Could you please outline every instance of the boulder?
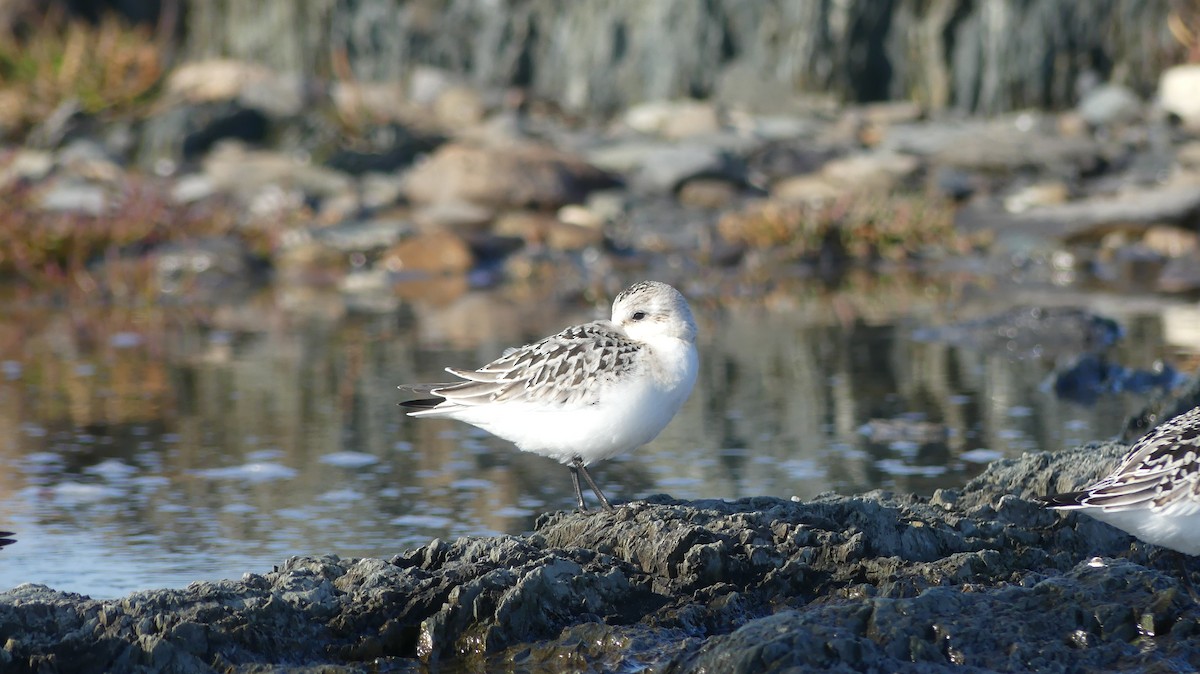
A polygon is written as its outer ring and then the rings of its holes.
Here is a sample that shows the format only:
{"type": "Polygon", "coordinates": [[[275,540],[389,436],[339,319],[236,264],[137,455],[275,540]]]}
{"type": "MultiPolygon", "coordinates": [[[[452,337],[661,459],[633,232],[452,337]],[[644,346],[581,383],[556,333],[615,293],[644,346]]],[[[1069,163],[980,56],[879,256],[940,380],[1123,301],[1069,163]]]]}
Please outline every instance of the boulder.
{"type": "Polygon", "coordinates": [[[352,192],[353,183],[349,176],[339,171],[301,161],[286,153],[268,150],[253,150],[236,143],[223,143],[205,157],[202,166],[211,186],[216,192],[231,194],[247,205],[252,212],[265,215],[285,209],[298,209],[306,199],[316,201],[352,192]]]}
{"type": "Polygon", "coordinates": [[[1157,288],[1164,292],[1193,293],[1200,289],[1200,252],[1192,250],[1184,254],[1170,259],[1164,266],[1157,280],[1157,288]]]}
{"type": "Polygon", "coordinates": [[[1184,125],[1194,130],[1200,130],[1200,64],[1186,64],[1169,68],[1161,74],[1159,82],[1159,98],[1161,107],[1167,112],[1178,117],[1184,125]]]}
{"type": "Polygon", "coordinates": [[[411,201],[422,204],[450,201],[461,201],[496,207],[555,207],[582,200],[590,190],[612,185],[611,176],[578,157],[541,145],[526,143],[508,147],[489,147],[459,143],[451,143],[441,147],[407,174],[405,192],[411,201]]]}
{"type": "Polygon", "coordinates": [[[415,235],[404,240],[385,251],[379,261],[379,266],[391,272],[419,272],[431,274],[460,274],[469,270],[474,264],[474,256],[466,242],[458,236],[445,231],[435,231],[415,235]]]}
{"type": "Polygon", "coordinates": [[[672,192],[686,181],[698,177],[720,177],[732,180],[741,180],[744,172],[739,161],[730,153],[713,143],[690,141],[676,143],[660,142],[628,141],[596,148],[588,152],[589,161],[606,170],[622,174],[631,191],[640,194],[660,194],[672,192]]]}
{"type": "Polygon", "coordinates": [[[258,109],[275,117],[295,116],[304,111],[308,97],[307,85],[299,76],[278,73],[261,64],[230,59],[210,59],[183,63],[171,71],[166,80],[165,86],[167,95],[190,104],[237,101],[245,107],[258,109]]]}
{"type": "Polygon", "coordinates": [[[1185,226],[1200,212],[1200,182],[1194,177],[1186,177],[1163,185],[1149,186],[1131,186],[1118,194],[1093,196],[1063,203],[1036,206],[1030,205],[1019,212],[1002,213],[976,206],[968,206],[959,212],[956,225],[960,231],[970,234],[989,230],[1004,236],[1028,235],[1039,239],[1065,241],[1075,239],[1095,238],[1114,228],[1130,230],[1144,230],[1154,225],[1167,224],[1185,226]]]}
{"type": "Polygon", "coordinates": [[[684,100],[680,101],[657,101],[637,104],[627,109],[622,118],[625,125],[632,129],[641,133],[657,135],[670,139],[679,139],[716,133],[721,127],[720,117],[713,103],[708,101],[684,100]]]}
{"type": "Polygon", "coordinates": [[[476,89],[463,85],[448,86],[438,94],[433,104],[433,114],[442,128],[451,133],[476,125],[483,121],[486,113],[486,106],[481,95],[476,89]]]}
{"type": "Polygon", "coordinates": [[[1139,97],[1128,88],[1117,84],[1106,84],[1094,88],[1087,92],[1080,101],[1077,110],[1081,117],[1087,124],[1096,127],[1125,124],[1135,121],[1141,116],[1143,104],[1139,97]]]}

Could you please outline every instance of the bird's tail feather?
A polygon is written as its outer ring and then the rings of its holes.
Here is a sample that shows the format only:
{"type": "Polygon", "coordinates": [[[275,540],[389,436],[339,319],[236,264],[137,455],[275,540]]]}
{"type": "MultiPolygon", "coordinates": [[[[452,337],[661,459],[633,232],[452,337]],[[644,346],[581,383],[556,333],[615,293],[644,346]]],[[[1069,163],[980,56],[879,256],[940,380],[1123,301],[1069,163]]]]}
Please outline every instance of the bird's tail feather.
{"type": "Polygon", "coordinates": [[[1078,491],[1037,497],[1034,499],[1047,508],[1068,509],[1080,508],[1084,506],[1083,500],[1090,494],[1086,491],[1078,491]]]}

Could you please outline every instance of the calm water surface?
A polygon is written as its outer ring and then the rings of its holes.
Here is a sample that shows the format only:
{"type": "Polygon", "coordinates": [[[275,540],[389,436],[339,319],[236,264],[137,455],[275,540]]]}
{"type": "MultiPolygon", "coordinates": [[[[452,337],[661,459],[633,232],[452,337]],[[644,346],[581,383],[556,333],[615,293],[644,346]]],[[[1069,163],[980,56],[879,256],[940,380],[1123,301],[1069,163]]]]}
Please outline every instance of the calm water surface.
{"type": "MultiPolygon", "coordinates": [[[[368,313],[348,312],[339,298],[271,293],[235,307],[111,307],[9,303],[0,337],[0,528],[18,531],[18,543],[0,552],[0,590],[29,581],[100,597],[268,570],[291,555],[388,556],[438,537],[527,531],[539,513],[573,506],[568,471],[554,462],[523,453],[462,423],[403,417],[398,383],[443,380],[442,365],[477,366],[515,344],[606,313],[606,306],[510,288],[409,302],[368,313]]],[[[701,330],[701,374],[691,400],[659,439],[635,454],[597,465],[592,472],[611,498],[622,500],[665,492],[679,498],[808,497],[829,490],[846,493],[882,488],[922,493],[963,484],[990,460],[1112,436],[1146,397],[1114,393],[1087,405],[1058,400],[1045,384],[1055,358],[913,339],[920,327],[1005,308],[1006,302],[968,302],[952,288],[886,285],[832,293],[799,283],[765,297],[731,300],[697,291],[693,300],[701,330]]],[[[1197,357],[1195,307],[1098,298],[1083,303],[1121,323],[1127,332],[1116,353],[1123,365],[1145,368],[1161,358],[1184,368],[1197,357]]]]}

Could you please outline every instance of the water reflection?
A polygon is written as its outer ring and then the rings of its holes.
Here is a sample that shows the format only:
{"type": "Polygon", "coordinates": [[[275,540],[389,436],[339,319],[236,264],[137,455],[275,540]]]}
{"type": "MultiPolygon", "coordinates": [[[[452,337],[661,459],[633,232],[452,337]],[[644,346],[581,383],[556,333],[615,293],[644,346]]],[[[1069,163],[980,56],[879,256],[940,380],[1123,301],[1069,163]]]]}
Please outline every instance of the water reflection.
{"type": "MultiPolygon", "coordinates": [[[[0,528],[18,531],[18,543],[0,552],[0,588],[33,581],[99,596],[264,571],[292,554],[388,555],[431,538],[527,530],[539,512],[572,506],[569,473],[549,460],[521,453],[464,423],[403,417],[397,383],[440,380],[442,365],[478,365],[512,345],[606,312],[604,308],[508,288],[399,307],[383,314],[347,314],[335,299],[267,295],[238,307],[9,307],[0,342],[0,528]]],[[[1116,394],[1087,407],[1057,399],[1045,384],[1054,362],[910,338],[915,329],[944,318],[945,293],[896,289],[869,302],[800,286],[761,300],[730,302],[702,296],[693,301],[701,328],[701,372],[693,398],[658,440],[638,454],[599,464],[592,472],[612,498],[620,500],[664,492],[683,498],[765,495],[810,497],[825,490],[852,493],[879,487],[921,493],[964,483],[992,459],[1111,436],[1142,399],[1116,394]]],[[[1127,365],[1144,367],[1157,358],[1182,356],[1163,339],[1160,314],[1117,313],[1128,334],[1119,354],[1127,365]]]]}

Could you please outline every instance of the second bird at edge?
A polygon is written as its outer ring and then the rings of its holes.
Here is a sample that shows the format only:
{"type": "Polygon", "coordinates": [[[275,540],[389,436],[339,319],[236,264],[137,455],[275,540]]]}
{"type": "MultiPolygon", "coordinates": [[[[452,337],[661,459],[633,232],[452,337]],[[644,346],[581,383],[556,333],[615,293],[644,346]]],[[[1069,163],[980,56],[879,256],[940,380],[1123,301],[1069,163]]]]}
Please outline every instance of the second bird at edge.
{"type": "Polygon", "coordinates": [[[1049,508],[1080,511],[1120,529],[1144,541],[1188,555],[1200,555],[1200,406],[1166,421],[1134,443],[1115,470],[1099,481],[1079,491],[1044,496],[1037,499],[1049,508]]]}

